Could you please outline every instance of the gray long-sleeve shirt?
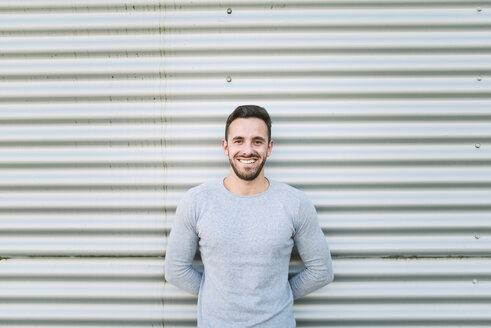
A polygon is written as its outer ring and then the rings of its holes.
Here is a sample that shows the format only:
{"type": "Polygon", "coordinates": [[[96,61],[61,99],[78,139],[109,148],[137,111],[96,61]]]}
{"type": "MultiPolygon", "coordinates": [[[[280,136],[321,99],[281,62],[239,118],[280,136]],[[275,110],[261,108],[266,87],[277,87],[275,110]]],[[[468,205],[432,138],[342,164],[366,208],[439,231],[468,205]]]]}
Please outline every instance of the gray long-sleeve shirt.
{"type": "Polygon", "coordinates": [[[205,183],[189,190],[180,201],[168,243],[165,264],[166,280],[183,289],[198,296],[198,327],[241,327],[281,328],[296,327],[292,310],[293,300],[305,295],[331,282],[334,278],[329,248],[319,225],[315,208],[304,193],[286,184],[273,181],[265,192],[251,196],[240,196],[226,190],[221,179],[205,183]],[[289,261],[294,244],[305,266],[303,270],[288,280],[289,261]],[[198,247],[204,267],[203,274],[191,266],[198,247]]]}

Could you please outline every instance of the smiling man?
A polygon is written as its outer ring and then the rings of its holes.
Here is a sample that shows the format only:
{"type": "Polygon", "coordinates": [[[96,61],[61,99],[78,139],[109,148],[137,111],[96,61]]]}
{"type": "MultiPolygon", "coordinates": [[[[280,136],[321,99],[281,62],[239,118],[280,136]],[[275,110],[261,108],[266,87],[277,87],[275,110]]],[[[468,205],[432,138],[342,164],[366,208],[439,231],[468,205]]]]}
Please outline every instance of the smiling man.
{"type": "Polygon", "coordinates": [[[230,163],[230,173],[224,178],[211,181],[190,189],[181,200],[176,211],[176,218],[169,237],[165,263],[166,280],[198,297],[198,327],[225,328],[288,328],[296,326],[292,308],[294,300],[320,288],[334,279],[329,248],[319,225],[315,208],[304,193],[286,184],[265,178],[264,166],[274,146],[271,137],[271,120],[265,108],[253,105],[238,106],[227,119],[222,148],[230,163]],[[305,268],[288,280],[289,262],[293,246],[296,246],[305,268]],[[197,249],[199,249],[204,267],[203,273],[196,270],[192,264],[197,249]]]}

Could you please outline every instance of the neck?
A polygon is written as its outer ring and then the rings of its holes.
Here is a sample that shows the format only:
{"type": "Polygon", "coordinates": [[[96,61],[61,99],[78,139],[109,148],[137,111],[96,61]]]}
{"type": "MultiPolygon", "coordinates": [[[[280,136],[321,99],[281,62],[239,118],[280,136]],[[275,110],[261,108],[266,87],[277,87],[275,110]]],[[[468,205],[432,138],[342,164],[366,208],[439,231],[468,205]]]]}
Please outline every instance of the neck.
{"type": "Polygon", "coordinates": [[[237,177],[234,173],[230,173],[223,181],[225,188],[231,192],[237,194],[241,196],[248,196],[255,195],[261,193],[265,191],[269,188],[269,182],[264,176],[264,174],[260,174],[256,179],[249,181],[243,180],[237,177]]]}

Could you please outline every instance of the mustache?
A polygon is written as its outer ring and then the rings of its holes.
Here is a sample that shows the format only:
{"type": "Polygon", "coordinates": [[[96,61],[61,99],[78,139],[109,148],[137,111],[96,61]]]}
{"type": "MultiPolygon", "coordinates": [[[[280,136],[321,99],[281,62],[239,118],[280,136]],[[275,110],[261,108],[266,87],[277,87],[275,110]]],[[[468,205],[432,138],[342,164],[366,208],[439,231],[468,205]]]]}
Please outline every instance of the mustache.
{"type": "Polygon", "coordinates": [[[246,158],[255,159],[260,158],[260,156],[256,154],[252,154],[248,155],[237,155],[234,157],[246,158]]]}

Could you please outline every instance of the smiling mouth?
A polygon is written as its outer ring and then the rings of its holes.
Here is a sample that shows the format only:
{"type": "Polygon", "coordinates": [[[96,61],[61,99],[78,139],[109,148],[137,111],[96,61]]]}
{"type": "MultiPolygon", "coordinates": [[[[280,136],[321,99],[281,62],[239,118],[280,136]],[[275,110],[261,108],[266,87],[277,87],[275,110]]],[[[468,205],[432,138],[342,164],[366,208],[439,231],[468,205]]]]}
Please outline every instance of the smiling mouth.
{"type": "Polygon", "coordinates": [[[256,162],[258,160],[254,159],[238,159],[239,162],[245,164],[252,164],[256,162]]]}

